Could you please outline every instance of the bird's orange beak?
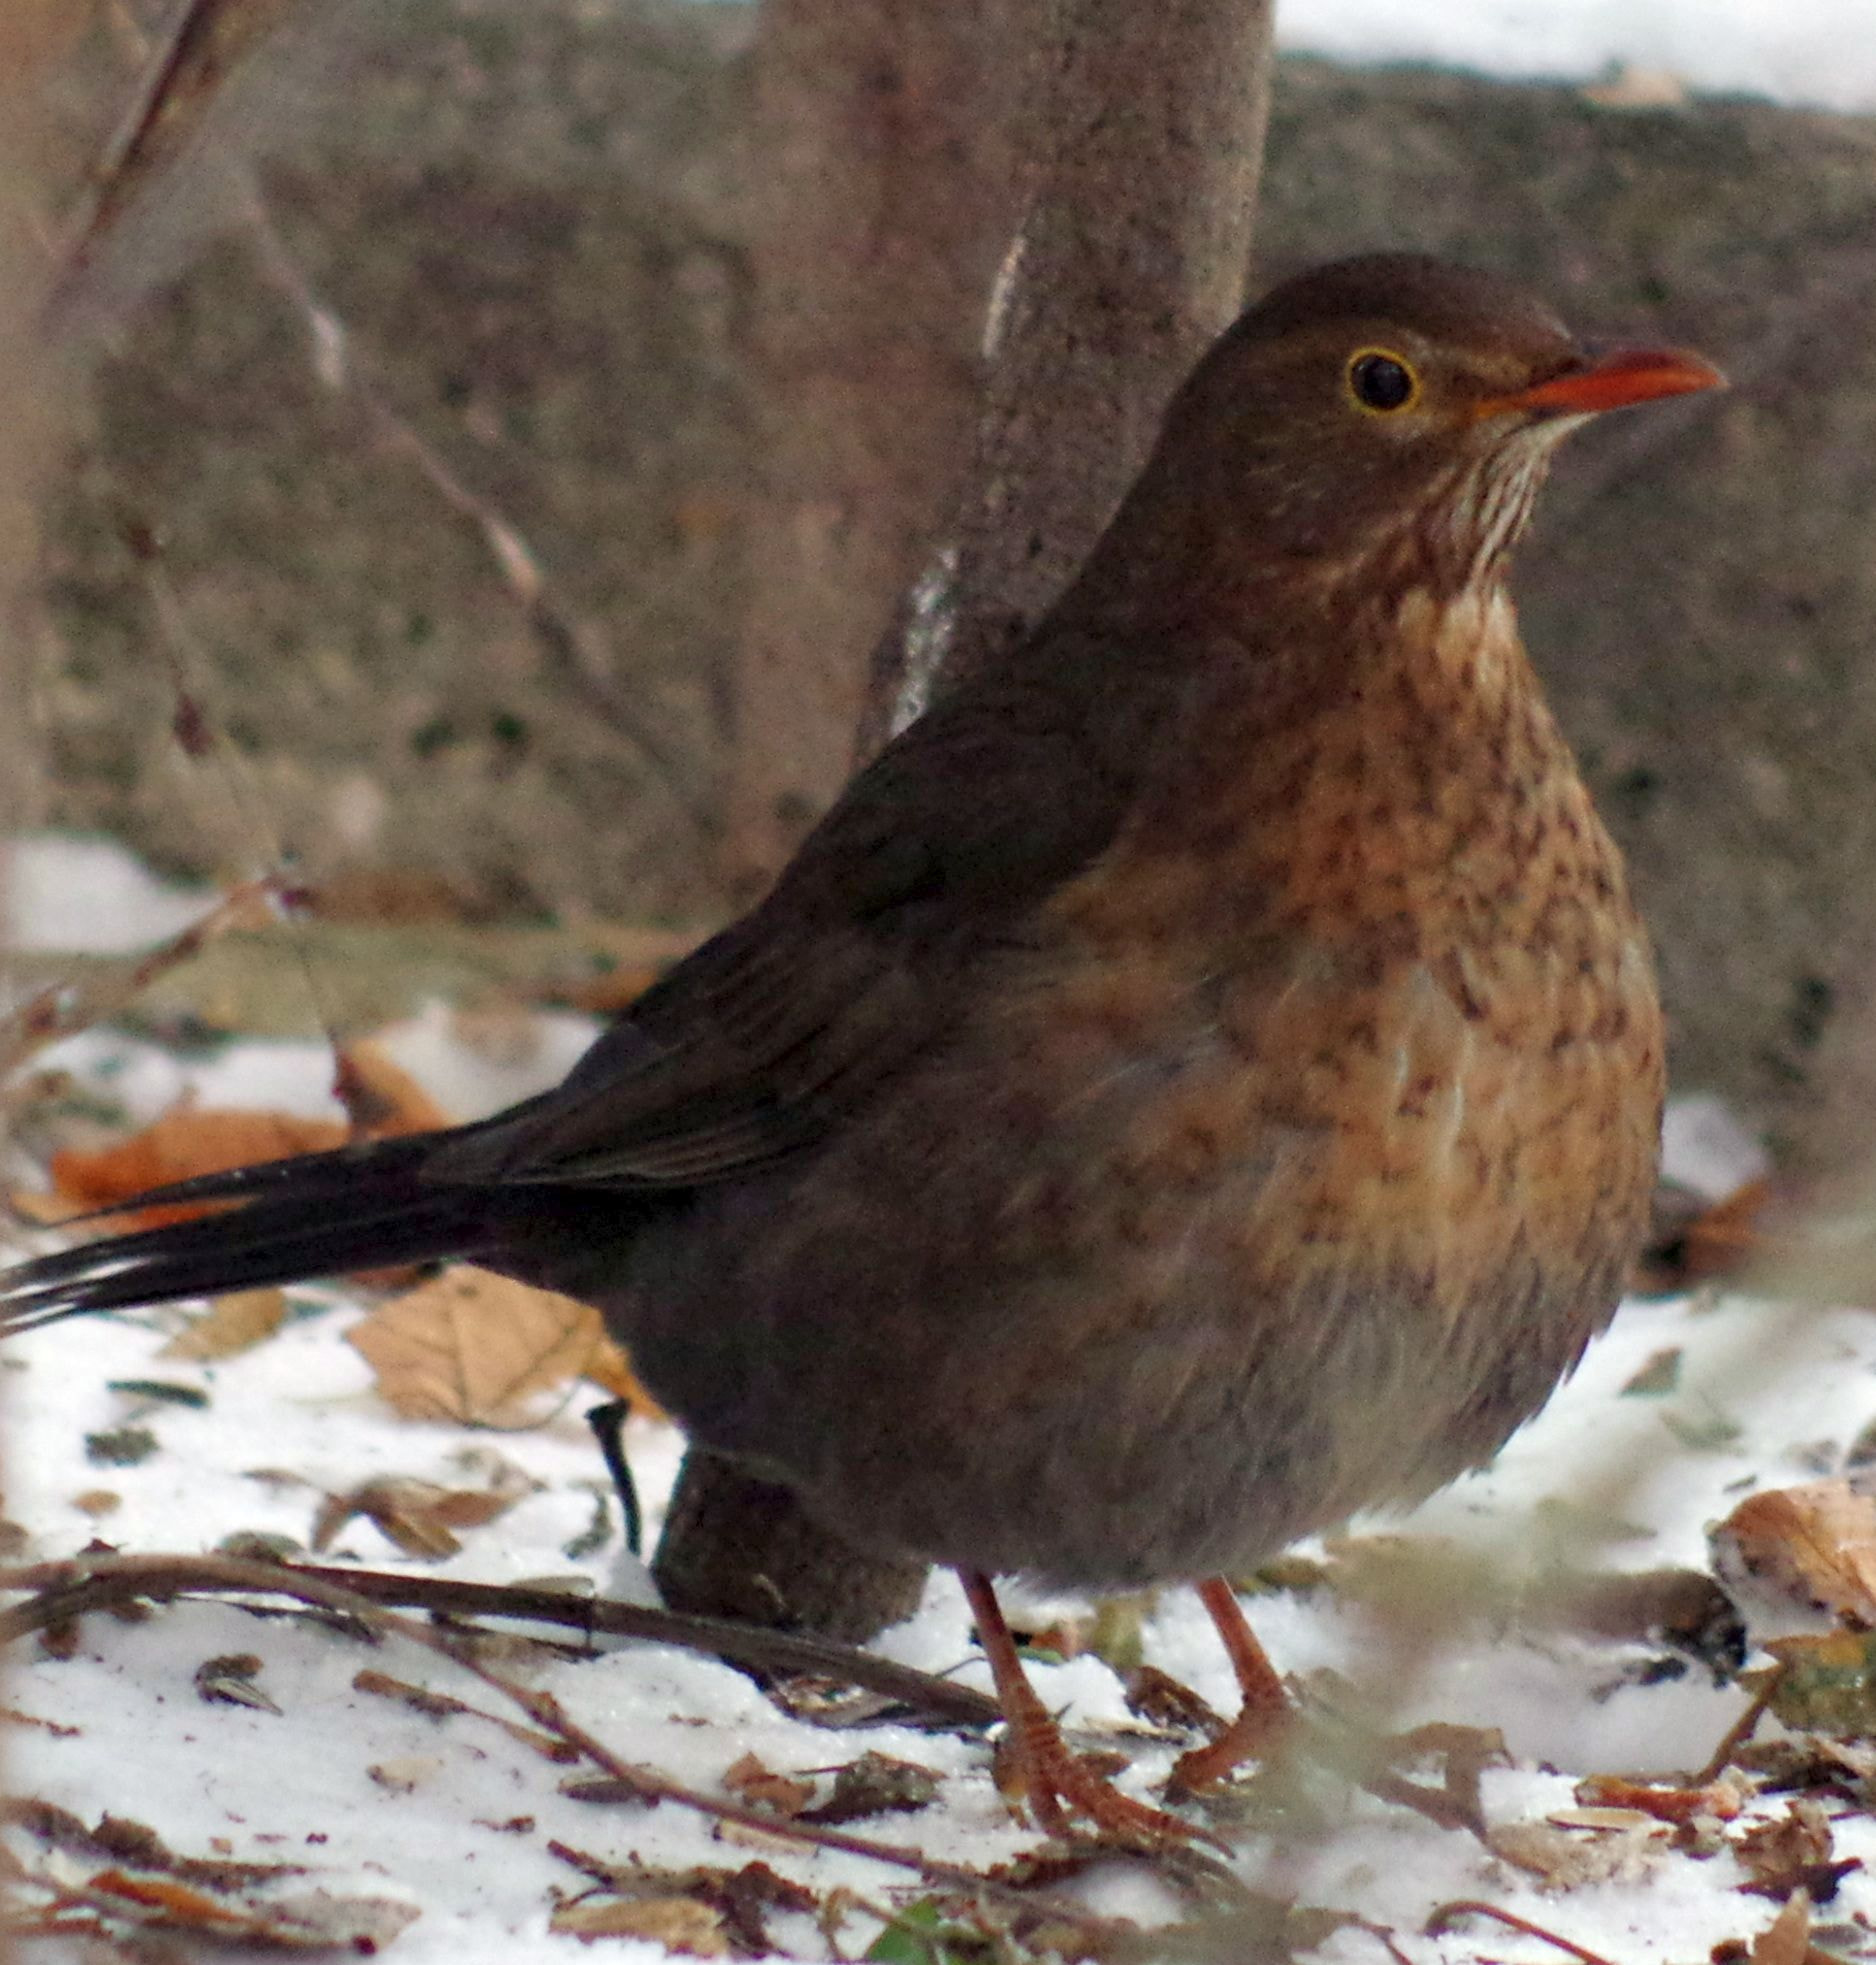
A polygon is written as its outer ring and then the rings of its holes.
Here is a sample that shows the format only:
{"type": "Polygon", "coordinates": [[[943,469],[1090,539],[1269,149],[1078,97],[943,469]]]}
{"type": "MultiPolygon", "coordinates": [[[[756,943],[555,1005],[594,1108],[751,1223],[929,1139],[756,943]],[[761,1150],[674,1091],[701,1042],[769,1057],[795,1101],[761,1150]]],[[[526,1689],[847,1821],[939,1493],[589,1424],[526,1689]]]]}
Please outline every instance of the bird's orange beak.
{"type": "Polygon", "coordinates": [[[1652,400],[1727,386],[1723,373],[1691,352],[1673,349],[1623,347],[1601,351],[1580,367],[1525,390],[1487,399],[1477,407],[1480,417],[1508,412],[1591,414],[1652,400]]]}

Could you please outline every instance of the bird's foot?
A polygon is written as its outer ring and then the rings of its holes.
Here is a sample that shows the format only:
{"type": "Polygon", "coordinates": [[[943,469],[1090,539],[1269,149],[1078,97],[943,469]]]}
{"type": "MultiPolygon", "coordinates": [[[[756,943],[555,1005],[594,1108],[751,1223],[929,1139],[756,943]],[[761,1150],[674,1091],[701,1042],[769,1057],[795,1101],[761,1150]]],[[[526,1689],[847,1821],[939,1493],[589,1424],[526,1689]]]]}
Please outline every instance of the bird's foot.
{"type": "Polygon", "coordinates": [[[1091,1760],[1070,1750],[1051,1716],[1037,1702],[1033,1709],[1013,1715],[999,1754],[998,1786],[1011,1798],[1020,1797],[1036,1827],[1054,1838],[1071,1839],[1076,1832],[1070,1816],[1080,1816],[1100,1837],[1121,1843],[1157,1847],[1196,1840],[1215,1841],[1207,1832],[1171,1813],[1123,1794],[1091,1760]]]}
{"type": "Polygon", "coordinates": [[[1245,1761],[1267,1757],[1290,1730],[1295,1714],[1281,1679],[1253,1633],[1230,1584],[1223,1577],[1201,1581],[1196,1591],[1218,1630],[1239,1685],[1242,1706],[1236,1718],[1206,1745],[1188,1751],[1176,1762],[1167,1785],[1168,1796],[1179,1797],[1219,1783],[1245,1761]]]}
{"type": "Polygon", "coordinates": [[[1200,1840],[1225,1848],[1215,1837],[1172,1814],[1122,1794],[1106,1776],[1068,1748],[1055,1721],[1028,1680],[988,1576],[961,1568],[958,1572],[994,1679],[1007,1728],[999,1753],[999,1787],[1009,1796],[1020,1795],[1037,1827],[1052,1837],[1071,1838],[1071,1812],[1089,1822],[1099,1836],[1131,1846],[1157,1848],[1200,1840]]]}
{"type": "Polygon", "coordinates": [[[1223,1731],[1210,1741],[1181,1755],[1174,1765],[1165,1788],[1169,1798],[1185,1797],[1220,1783],[1247,1761],[1265,1759],[1289,1732],[1294,1714],[1288,1706],[1276,1707],[1246,1705],[1223,1731]]]}

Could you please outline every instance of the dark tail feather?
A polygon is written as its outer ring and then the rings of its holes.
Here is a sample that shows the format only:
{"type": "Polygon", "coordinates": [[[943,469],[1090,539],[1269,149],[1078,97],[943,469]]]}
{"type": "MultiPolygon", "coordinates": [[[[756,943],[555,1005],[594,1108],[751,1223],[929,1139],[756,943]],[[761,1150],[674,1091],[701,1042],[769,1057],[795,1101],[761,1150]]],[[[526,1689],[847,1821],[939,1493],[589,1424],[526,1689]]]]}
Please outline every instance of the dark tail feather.
{"type": "Polygon", "coordinates": [[[141,1195],[128,1206],[230,1200],[237,1205],[208,1217],[102,1239],[20,1264],[0,1274],[0,1337],[72,1315],[459,1255],[473,1256],[498,1236],[483,1189],[430,1182],[421,1176],[437,1135],[341,1148],[204,1177],[141,1195]]]}

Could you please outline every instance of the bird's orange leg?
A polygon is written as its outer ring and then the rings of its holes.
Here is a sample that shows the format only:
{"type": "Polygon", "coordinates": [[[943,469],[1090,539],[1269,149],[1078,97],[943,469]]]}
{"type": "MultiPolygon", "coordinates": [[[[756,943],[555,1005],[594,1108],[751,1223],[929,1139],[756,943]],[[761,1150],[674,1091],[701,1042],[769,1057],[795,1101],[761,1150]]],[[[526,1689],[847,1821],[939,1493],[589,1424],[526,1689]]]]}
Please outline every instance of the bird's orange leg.
{"type": "Polygon", "coordinates": [[[1229,1582],[1216,1576],[1197,1584],[1197,1593],[1211,1617],[1229,1657],[1240,1688],[1242,1705],[1236,1719],[1215,1739],[1182,1755],[1173,1770],[1168,1789],[1174,1794],[1193,1791],[1219,1781],[1241,1763],[1267,1751],[1292,1718],[1292,1708],[1283,1683],[1253,1631],[1229,1582]]]}
{"type": "Polygon", "coordinates": [[[1057,1837],[1069,1834],[1067,1808],[1078,1812],[1103,1833],[1131,1842],[1206,1839],[1195,1827],[1166,1812],[1127,1797],[1070,1752],[1056,1724],[1028,1680],[988,1576],[960,1568],[959,1574],[1009,1730],[1010,1745],[1030,1812],[1042,1832],[1057,1837]]]}

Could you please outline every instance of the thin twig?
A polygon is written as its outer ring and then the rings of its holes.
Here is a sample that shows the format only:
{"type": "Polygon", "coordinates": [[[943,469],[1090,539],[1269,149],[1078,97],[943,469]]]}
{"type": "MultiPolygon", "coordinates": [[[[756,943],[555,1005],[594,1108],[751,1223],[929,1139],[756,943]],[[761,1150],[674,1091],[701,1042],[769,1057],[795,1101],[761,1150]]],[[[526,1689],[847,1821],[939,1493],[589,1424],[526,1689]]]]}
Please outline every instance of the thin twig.
{"type": "Polygon", "coordinates": [[[606,652],[596,645],[592,634],[557,597],[538,554],[516,525],[463,482],[361,367],[343,318],[317,293],[285,245],[252,179],[245,183],[243,200],[261,271],[305,320],[311,340],[313,375],[330,393],[355,403],[384,445],[407,456],[449,507],[474,524],[497,571],[520,604],[527,624],[556,667],[579,687],[594,708],[651,763],[661,788],[689,823],[699,849],[713,827],[712,809],[688,787],[679,752],[644,705],[633,701],[616,681],[606,652]]]}
{"type": "MultiPolygon", "coordinates": [[[[240,851],[251,852],[254,839],[262,842],[266,862],[283,882],[290,861],[268,802],[255,779],[252,767],[230,740],[224,720],[207,709],[203,678],[212,672],[165,565],[156,528],[134,517],[127,529],[129,543],[142,568],[159,633],[159,646],[172,683],[174,735],[184,755],[192,760],[211,751],[238,821],[247,836],[238,843],[240,851]]],[[[313,959],[304,936],[296,933],[288,944],[312,1009],[333,1052],[340,1050],[341,1036],[329,1008],[325,975],[313,959]]]]}
{"type": "Polygon", "coordinates": [[[1789,1670],[1789,1661],[1781,1660],[1767,1675],[1749,1704],[1725,1731],[1706,1765],[1688,1779],[1686,1786],[1695,1790],[1711,1785],[1731,1766],[1739,1749],[1756,1729],[1758,1723],[1774,1700],[1789,1670]]]}
{"type": "Polygon", "coordinates": [[[466,1635],[420,1623],[388,1609],[351,1587],[301,1568],[223,1556],[195,1558],[102,1557],[0,1572],[0,1589],[39,1588],[59,1600],[58,1615],[70,1614],[72,1596],[94,1594],[100,1583],[118,1584],[141,1566],[148,1586],[133,1594],[170,1597],[186,1589],[283,1594],[354,1620],[377,1632],[398,1636],[451,1662],[517,1706],[532,1723],[570,1745],[633,1798],[649,1803],[668,1801],[716,1819],[809,1847],[848,1854],[914,1873],[928,1884],[1008,1902],[1064,1920],[1096,1941],[1105,1933],[1134,1927],[1090,1914],[1080,1905],[1031,1891],[959,1865],[928,1858],[920,1852],[777,1814],[693,1789],[651,1768],[625,1761],[569,1716],[556,1696],[522,1685],[477,1656],[466,1635]]]}
{"type": "Polygon", "coordinates": [[[1440,1905],[1429,1917],[1424,1928],[1428,1936],[1443,1935],[1457,1917],[1468,1915],[1488,1917],[1519,1933],[1548,1943],[1579,1961],[1579,1965],[1614,1965],[1610,1959],[1527,1919],[1481,1900],[1459,1899],[1440,1905]]]}
{"type": "Polygon", "coordinates": [[[266,918],[281,899],[283,882],[270,876],[238,885],[190,926],[153,949],[92,968],[80,981],[52,984],[0,1019],[0,1076],[11,1075],[46,1046],[116,1016],[160,977],[194,958],[204,947],[230,930],[251,927],[258,918],[266,918]]]}
{"type": "Polygon", "coordinates": [[[0,1571],[0,1592],[30,1594],[30,1600],[0,1612],[0,1645],[78,1614],[129,1600],[266,1591],[298,1596],[302,1581],[314,1589],[341,1588],[356,1600],[447,1615],[509,1618],[570,1628],[589,1637],[603,1635],[668,1643],[758,1670],[825,1677],[863,1687],[954,1725],[983,1726],[998,1721],[1001,1710],[989,1695],[834,1641],[655,1608],[541,1589],[297,1564],[268,1565],[223,1557],[159,1554],[82,1557],[0,1571]]]}
{"type": "Polygon", "coordinates": [[[150,183],[197,139],[204,118],[237,63],[282,14],[282,0],[187,0],[154,36],[127,7],[112,8],[111,23],[142,68],[131,103],[91,173],[91,196],[67,242],[47,312],[54,325],[82,282],[101,243],[150,183]]]}

